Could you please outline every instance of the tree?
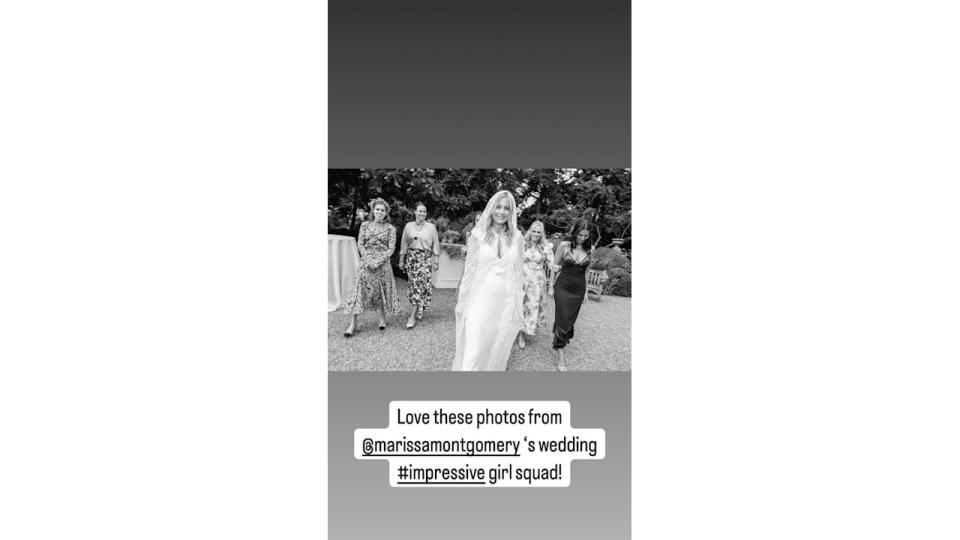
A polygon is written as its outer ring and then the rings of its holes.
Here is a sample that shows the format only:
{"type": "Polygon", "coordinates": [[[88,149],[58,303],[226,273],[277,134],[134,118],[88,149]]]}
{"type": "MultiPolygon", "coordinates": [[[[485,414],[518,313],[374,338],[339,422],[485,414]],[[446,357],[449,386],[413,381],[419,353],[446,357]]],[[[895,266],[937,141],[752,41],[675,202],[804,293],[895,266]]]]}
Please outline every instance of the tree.
{"type": "Polygon", "coordinates": [[[458,231],[472,224],[471,216],[482,211],[488,200],[496,191],[507,190],[513,194],[521,211],[519,225],[526,228],[535,220],[543,221],[547,234],[558,232],[566,233],[577,219],[586,219],[596,227],[599,242],[606,244],[613,238],[621,237],[630,220],[630,176],[627,170],[584,169],[331,169],[329,176],[330,229],[355,234],[359,227],[358,210],[365,209],[372,198],[382,197],[390,204],[392,222],[401,224],[413,218],[413,207],[418,200],[427,205],[431,219],[458,231]]]}
{"type": "Polygon", "coordinates": [[[580,187],[577,205],[591,210],[591,222],[597,226],[600,237],[597,241],[605,245],[614,238],[623,238],[628,231],[631,218],[631,184],[629,171],[622,169],[582,169],[576,174],[574,183],[580,187]]]}

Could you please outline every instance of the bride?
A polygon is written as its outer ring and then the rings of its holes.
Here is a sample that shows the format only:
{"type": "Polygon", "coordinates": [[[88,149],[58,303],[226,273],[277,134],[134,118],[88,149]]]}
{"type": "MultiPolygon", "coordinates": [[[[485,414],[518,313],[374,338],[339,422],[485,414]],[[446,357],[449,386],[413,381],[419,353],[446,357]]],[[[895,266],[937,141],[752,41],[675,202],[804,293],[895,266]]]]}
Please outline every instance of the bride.
{"type": "Polygon", "coordinates": [[[517,209],[513,196],[507,191],[500,191],[491,198],[467,240],[467,256],[456,307],[456,353],[453,363],[453,371],[504,371],[514,341],[522,325],[523,275],[522,271],[524,240],[517,226],[517,209]]]}

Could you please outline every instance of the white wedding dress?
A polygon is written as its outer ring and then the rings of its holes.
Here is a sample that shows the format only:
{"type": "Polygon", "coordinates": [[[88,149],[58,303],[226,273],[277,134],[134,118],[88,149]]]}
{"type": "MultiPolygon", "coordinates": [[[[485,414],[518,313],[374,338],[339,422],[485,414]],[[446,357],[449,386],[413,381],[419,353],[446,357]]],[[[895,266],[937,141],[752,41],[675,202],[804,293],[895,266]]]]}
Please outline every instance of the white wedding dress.
{"type": "Polygon", "coordinates": [[[480,232],[476,231],[469,237],[467,260],[456,306],[456,355],[452,366],[454,371],[504,371],[514,342],[523,322],[522,313],[523,288],[522,283],[522,258],[523,238],[518,232],[508,245],[506,239],[496,239],[490,243],[481,238],[480,232]]]}
{"type": "Polygon", "coordinates": [[[482,242],[477,253],[478,264],[489,269],[486,273],[478,278],[484,281],[479,287],[475,298],[466,313],[464,322],[465,326],[464,347],[461,369],[465,371],[505,371],[507,358],[496,358],[492,354],[506,301],[507,289],[507,256],[497,257],[497,248],[482,242]]]}

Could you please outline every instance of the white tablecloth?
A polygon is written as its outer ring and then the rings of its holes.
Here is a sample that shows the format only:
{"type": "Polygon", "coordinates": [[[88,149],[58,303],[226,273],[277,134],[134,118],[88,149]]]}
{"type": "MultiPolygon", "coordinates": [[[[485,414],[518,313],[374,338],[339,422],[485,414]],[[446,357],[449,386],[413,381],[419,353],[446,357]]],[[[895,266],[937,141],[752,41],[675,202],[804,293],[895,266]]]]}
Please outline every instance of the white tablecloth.
{"type": "Polygon", "coordinates": [[[458,287],[464,268],[464,259],[459,257],[451,258],[445,249],[441,248],[440,253],[438,270],[434,272],[432,276],[432,283],[434,287],[439,289],[448,288],[454,288],[458,287]]]}
{"type": "Polygon", "coordinates": [[[356,240],[352,237],[337,235],[328,235],[328,311],[334,311],[342,307],[355,279],[360,263],[359,253],[356,240]]]}

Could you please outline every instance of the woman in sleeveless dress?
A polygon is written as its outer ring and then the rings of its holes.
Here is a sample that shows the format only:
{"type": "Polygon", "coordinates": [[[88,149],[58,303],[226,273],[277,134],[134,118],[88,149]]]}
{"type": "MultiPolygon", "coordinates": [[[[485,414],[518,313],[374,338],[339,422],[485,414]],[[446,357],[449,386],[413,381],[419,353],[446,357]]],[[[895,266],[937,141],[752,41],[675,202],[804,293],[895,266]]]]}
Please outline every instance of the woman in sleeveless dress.
{"type": "Polygon", "coordinates": [[[483,213],[468,237],[466,263],[458,294],[456,309],[456,352],[452,367],[454,371],[504,371],[513,343],[523,323],[522,306],[523,292],[522,283],[523,238],[517,227],[516,219],[517,209],[513,196],[507,191],[500,191],[489,200],[483,213]]]}
{"type": "Polygon", "coordinates": [[[574,326],[586,293],[586,272],[590,264],[590,230],[588,222],[580,221],[575,224],[570,236],[570,241],[562,242],[556,254],[555,263],[561,267],[554,285],[555,317],[553,347],[558,357],[557,369],[562,372],[567,370],[564,358],[564,348],[574,336],[574,326]]]}

